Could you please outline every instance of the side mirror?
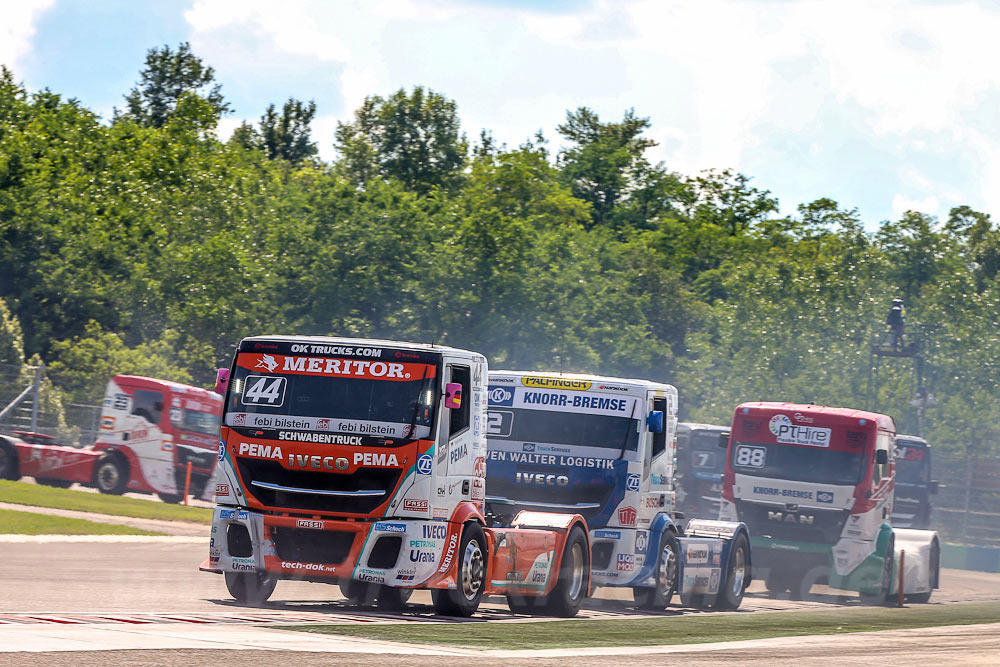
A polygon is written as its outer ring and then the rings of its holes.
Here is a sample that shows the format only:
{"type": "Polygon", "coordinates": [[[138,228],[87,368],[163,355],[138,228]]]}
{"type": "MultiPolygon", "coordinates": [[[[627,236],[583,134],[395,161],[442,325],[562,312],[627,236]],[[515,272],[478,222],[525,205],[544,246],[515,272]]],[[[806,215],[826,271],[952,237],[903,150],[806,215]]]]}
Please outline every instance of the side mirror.
{"type": "Polygon", "coordinates": [[[880,449],[876,450],[875,457],[875,462],[878,464],[888,464],[888,450],[880,449]]]}
{"type": "Polygon", "coordinates": [[[227,368],[219,368],[217,371],[217,378],[214,390],[218,395],[224,395],[227,389],[230,376],[230,370],[227,368]]]}
{"type": "Polygon", "coordinates": [[[457,409],[461,408],[462,402],[462,383],[448,383],[446,386],[445,407],[451,409],[457,409]]]}
{"type": "Polygon", "coordinates": [[[718,446],[721,448],[728,448],[729,440],[731,432],[726,432],[720,433],[719,437],[718,446]]]}
{"type": "Polygon", "coordinates": [[[655,410],[649,413],[647,420],[649,430],[653,433],[662,433],[664,430],[664,412],[655,410]]]}
{"type": "Polygon", "coordinates": [[[932,480],[929,484],[929,490],[930,494],[937,494],[940,487],[940,483],[936,480],[932,480]]]}

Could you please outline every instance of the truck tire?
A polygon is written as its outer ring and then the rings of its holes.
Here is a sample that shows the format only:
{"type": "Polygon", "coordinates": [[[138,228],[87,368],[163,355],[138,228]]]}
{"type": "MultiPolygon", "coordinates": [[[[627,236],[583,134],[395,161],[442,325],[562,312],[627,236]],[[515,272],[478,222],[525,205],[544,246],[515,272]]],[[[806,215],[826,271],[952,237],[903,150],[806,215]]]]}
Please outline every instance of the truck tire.
{"type": "Polygon", "coordinates": [[[542,604],[544,612],[553,616],[568,618],[576,615],[589,593],[588,580],[591,568],[589,547],[586,535],[581,527],[577,525],[571,529],[566,542],[555,587],[542,604]]]}
{"type": "Polygon", "coordinates": [[[894,553],[894,535],[890,537],[881,577],[880,589],[878,593],[867,593],[859,592],[859,597],[861,604],[869,606],[877,606],[886,604],[891,586],[891,578],[893,569],[894,553]]]}
{"type": "Polygon", "coordinates": [[[433,605],[438,615],[469,617],[477,610],[485,588],[488,569],[488,553],[484,532],[481,526],[474,521],[465,524],[459,546],[456,581],[457,585],[455,589],[435,589],[431,590],[433,605]]]}
{"type": "Polygon", "coordinates": [[[770,596],[773,597],[782,594],[791,588],[787,574],[777,568],[772,568],[765,577],[765,586],[770,596]]]}
{"type": "Polygon", "coordinates": [[[0,439],[0,479],[17,481],[21,476],[19,472],[19,461],[16,448],[8,442],[0,439]]]}
{"type": "Polygon", "coordinates": [[[681,603],[684,607],[696,609],[707,609],[708,606],[703,595],[691,593],[689,594],[681,594],[681,603]]]}
{"type": "Polygon", "coordinates": [[[157,493],[158,497],[160,498],[162,502],[172,504],[176,504],[180,503],[183,499],[183,494],[177,494],[157,493]]]}
{"type": "Polygon", "coordinates": [[[796,600],[810,600],[815,599],[811,592],[812,587],[828,576],[829,566],[818,565],[811,568],[802,574],[797,584],[791,588],[791,599],[796,600]]]}
{"type": "Polygon", "coordinates": [[[377,601],[377,608],[383,611],[400,611],[404,609],[408,600],[412,596],[413,589],[393,587],[385,585],[378,586],[377,601]]]}
{"type": "Polygon", "coordinates": [[[277,579],[263,572],[224,572],[226,586],[230,594],[240,603],[258,605],[264,603],[270,596],[275,588],[277,579]]]}
{"type": "Polygon", "coordinates": [[[667,532],[662,535],[664,539],[655,568],[655,587],[633,587],[633,599],[641,609],[661,611],[669,605],[677,587],[678,559],[678,544],[673,532],[667,532]]]}
{"type": "Polygon", "coordinates": [[[69,480],[65,480],[50,478],[37,478],[36,476],[35,480],[37,484],[57,488],[69,488],[74,482],[69,480]]]}
{"type": "Polygon", "coordinates": [[[725,576],[722,584],[723,588],[717,595],[714,607],[720,610],[733,610],[738,609],[742,601],[750,576],[750,551],[749,542],[745,534],[741,532],[737,533],[731,546],[725,576]]]}
{"type": "Polygon", "coordinates": [[[380,585],[367,582],[351,579],[350,580],[342,581],[339,585],[342,595],[347,599],[349,606],[375,606],[380,585]]]}
{"type": "Polygon", "coordinates": [[[128,479],[128,465],[123,456],[117,453],[111,453],[99,459],[94,472],[94,486],[102,493],[116,495],[120,495],[125,492],[128,479]]]}

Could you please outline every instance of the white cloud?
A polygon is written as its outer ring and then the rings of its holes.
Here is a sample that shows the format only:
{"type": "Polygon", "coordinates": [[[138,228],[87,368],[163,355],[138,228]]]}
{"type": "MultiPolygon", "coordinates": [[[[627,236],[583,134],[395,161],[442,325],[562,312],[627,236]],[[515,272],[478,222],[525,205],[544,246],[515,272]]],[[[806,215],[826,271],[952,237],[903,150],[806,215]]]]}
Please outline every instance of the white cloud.
{"type": "Polygon", "coordinates": [[[35,34],[35,22],[39,16],[53,4],[55,0],[0,0],[0,59],[0,64],[5,65],[16,73],[19,59],[29,53],[32,45],[32,39],[35,34]]]}
{"type": "Polygon", "coordinates": [[[907,211],[915,211],[931,215],[938,215],[940,204],[938,197],[932,195],[922,199],[913,199],[901,194],[895,194],[892,200],[892,208],[893,216],[897,218],[907,211]]]}

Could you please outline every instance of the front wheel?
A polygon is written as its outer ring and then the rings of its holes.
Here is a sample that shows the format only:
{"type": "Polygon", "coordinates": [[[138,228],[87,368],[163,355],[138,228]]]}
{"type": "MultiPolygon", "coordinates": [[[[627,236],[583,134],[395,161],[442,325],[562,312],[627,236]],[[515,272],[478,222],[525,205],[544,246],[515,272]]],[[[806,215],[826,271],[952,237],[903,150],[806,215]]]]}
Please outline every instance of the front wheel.
{"type": "Polygon", "coordinates": [[[433,605],[438,615],[469,617],[477,610],[485,589],[488,558],[485,535],[481,526],[474,522],[469,522],[464,527],[458,551],[457,578],[457,585],[455,589],[435,589],[431,590],[433,605]]]}
{"type": "Polygon", "coordinates": [[[0,441],[0,479],[16,481],[21,477],[18,470],[18,459],[15,447],[0,441]]]}
{"type": "Polygon", "coordinates": [[[160,498],[162,502],[172,504],[176,504],[180,503],[183,499],[183,494],[177,494],[157,493],[158,497],[160,498]]]}
{"type": "Polygon", "coordinates": [[[633,588],[633,597],[638,606],[643,609],[661,611],[669,605],[677,587],[678,557],[677,559],[678,545],[676,539],[672,533],[664,533],[664,542],[659,555],[655,572],[656,576],[655,584],[653,588],[639,587],[633,588]]]}
{"type": "Polygon", "coordinates": [[[121,495],[126,490],[127,480],[127,465],[120,455],[111,454],[104,457],[98,462],[94,475],[94,484],[101,493],[116,495],[121,495]]]}
{"type": "Polygon", "coordinates": [[[576,615],[589,593],[590,551],[586,536],[582,528],[574,526],[571,530],[565,544],[556,585],[543,604],[545,612],[551,615],[561,617],[572,617],[576,615]]]}
{"type": "Polygon", "coordinates": [[[749,542],[745,534],[739,532],[735,537],[729,551],[729,556],[724,583],[724,587],[717,596],[715,608],[734,610],[740,607],[749,578],[750,560],[749,542]]]}
{"type": "Polygon", "coordinates": [[[377,595],[377,608],[383,611],[400,611],[404,609],[408,600],[412,596],[413,589],[393,587],[380,584],[377,595]]]}
{"type": "Polygon", "coordinates": [[[224,572],[226,586],[229,592],[238,602],[246,604],[262,604],[269,598],[275,588],[277,579],[263,572],[224,572]]]}
{"type": "Polygon", "coordinates": [[[49,478],[35,478],[36,484],[57,488],[61,488],[65,489],[70,487],[75,482],[68,480],[64,480],[49,478]]]}
{"type": "Polygon", "coordinates": [[[891,579],[893,567],[894,553],[894,536],[891,536],[889,542],[882,570],[879,592],[873,594],[869,593],[859,592],[859,597],[861,604],[869,606],[877,606],[886,604],[891,586],[891,579]]]}

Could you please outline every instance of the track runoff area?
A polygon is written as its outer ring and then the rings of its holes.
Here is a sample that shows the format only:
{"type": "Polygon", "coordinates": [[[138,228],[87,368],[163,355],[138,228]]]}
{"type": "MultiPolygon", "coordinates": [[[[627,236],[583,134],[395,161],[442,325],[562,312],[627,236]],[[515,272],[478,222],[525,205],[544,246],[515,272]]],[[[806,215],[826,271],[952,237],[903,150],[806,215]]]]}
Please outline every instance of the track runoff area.
{"type": "MultiPolygon", "coordinates": [[[[488,599],[470,620],[435,616],[428,592],[418,590],[403,613],[384,613],[375,608],[349,607],[336,586],[281,580],[270,602],[258,607],[238,606],[226,592],[222,578],[196,570],[206,551],[206,539],[194,537],[82,536],[77,538],[10,536],[0,536],[5,568],[5,594],[0,601],[0,665],[16,654],[127,649],[252,649],[347,652],[406,653],[413,644],[437,644],[444,655],[455,655],[439,634],[443,631],[472,636],[492,625],[532,624],[498,633],[509,640],[483,640],[482,650],[497,646],[510,650],[509,638],[531,634],[537,638],[524,646],[544,648],[552,635],[573,636],[574,628],[611,628],[622,638],[605,649],[621,653],[630,628],[653,621],[659,644],[675,643],[670,634],[673,620],[732,618],[724,638],[774,637],[774,633],[745,633],[736,626],[765,614],[778,614],[766,625],[778,625],[795,617],[824,619],[834,609],[841,627],[856,618],[864,625],[846,630],[910,627],[991,622],[976,615],[1000,619],[1000,575],[943,569],[941,584],[929,605],[909,605],[905,610],[862,608],[855,595],[847,597],[818,585],[808,600],[769,597],[760,583],[753,583],[739,611],[722,613],[684,609],[675,603],[659,615],[635,609],[628,590],[600,588],[575,620],[566,621],[512,614],[501,597],[488,599]],[[871,611],[878,611],[878,620],[915,611],[922,616],[910,625],[881,625],[871,611]],[[323,626],[339,626],[338,635],[314,634],[323,626]],[[290,625],[308,632],[290,632],[290,625]],[[975,610],[970,620],[963,610],[975,610]],[[557,622],[557,626],[536,625],[557,622]]],[[[579,646],[595,647],[593,637],[584,637],[579,646]]],[[[696,633],[681,643],[719,640],[698,639],[696,633]]],[[[805,628],[795,628],[789,635],[811,634],[805,628]]],[[[816,634],[846,631],[817,627],[816,634]]],[[[562,654],[573,655],[574,648],[562,646],[562,654]]],[[[635,644],[650,645],[648,635],[635,644]]]]}

